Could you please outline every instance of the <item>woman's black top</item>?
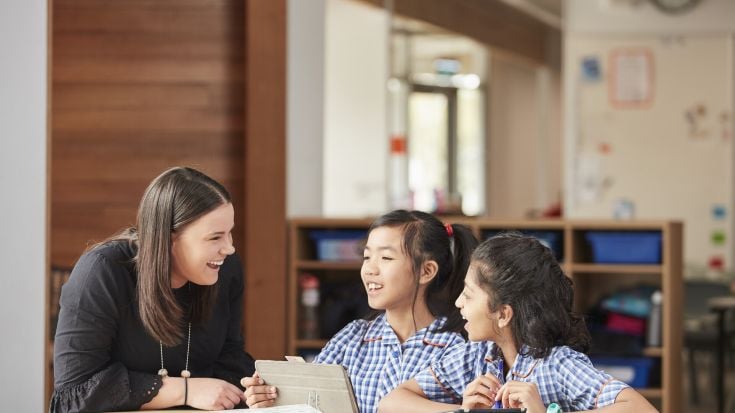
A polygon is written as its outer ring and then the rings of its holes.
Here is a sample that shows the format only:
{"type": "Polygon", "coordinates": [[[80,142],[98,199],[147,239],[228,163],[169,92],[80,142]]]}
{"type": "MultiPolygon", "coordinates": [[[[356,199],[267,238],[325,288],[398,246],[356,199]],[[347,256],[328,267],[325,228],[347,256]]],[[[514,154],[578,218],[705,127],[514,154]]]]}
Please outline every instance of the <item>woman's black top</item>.
{"type": "MultiPolygon", "coordinates": [[[[146,333],[140,318],[136,296],[137,275],[133,259],[136,251],[127,242],[117,241],[97,248],[84,254],[76,264],[68,281],[62,288],[59,316],[54,348],[54,364],[55,388],[50,404],[50,412],[137,410],[155,396],[163,383],[157,373],[161,366],[161,355],[159,343],[146,333]]],[[[198,325],[192,323],[189,368],[192,378],[200,377],[219,378],[238,386],[241,378],[254,373],[254,359],[245,352],[240,326],[242,313],[243,283],[241,262],[235,254],[227,258],[219,271],[217,300],[208,321],[198,325]]],[[[187,327],[182,325],[183,342],[174,348],[163,347],[164,366],[171,376],[178,376],[185,367],[187,344],[187,327]]],[[[181,308],[188,308],[191,288],[187,285],[174,291],[181,308]]]]}

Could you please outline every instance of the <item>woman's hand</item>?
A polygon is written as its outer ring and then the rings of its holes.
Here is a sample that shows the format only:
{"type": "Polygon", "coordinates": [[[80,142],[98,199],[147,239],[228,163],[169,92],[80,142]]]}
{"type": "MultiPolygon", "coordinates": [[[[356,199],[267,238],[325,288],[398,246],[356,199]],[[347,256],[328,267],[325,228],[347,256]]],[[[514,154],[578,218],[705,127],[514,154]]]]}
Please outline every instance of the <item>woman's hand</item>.
{"type": "Polygon", "coordinates": [[[245,399],[240,389],[236,386],[223,380],[211,378],[188,378],[188,385],[187,405],[198,409],[209,410],[223,410],[232,409],[245,399]]]}
{"type": "Polygon", "coordinates": [[[469,384],[467,386],[463,394],[463,399],[462,408],[466,409],[488,407],[492,407],[494,404],[496,395],[501,386],[499,379],[491,374],[486,374],[477,378],[469,384]]]}
{"type": "Polygon", "coordinates": [[[526,408],[528,413],[544,413],[546,409],[541,398],[537,387],[535,383],[514,381],[509,381],[502,386],[495,397],[495,400],[502,400],[503,407],[518,408],[526,408]]]}
{"type": "Polygon", "coordinates": [[[244,396],[246,404],[251,408],[256,408],[269,407],[273,405],[277,396],[277,392],[275,387],[266,385],[265,383],[256,371],[252,377],[246,377],[241,380],[241,384],[245,389],[244,396]]]}

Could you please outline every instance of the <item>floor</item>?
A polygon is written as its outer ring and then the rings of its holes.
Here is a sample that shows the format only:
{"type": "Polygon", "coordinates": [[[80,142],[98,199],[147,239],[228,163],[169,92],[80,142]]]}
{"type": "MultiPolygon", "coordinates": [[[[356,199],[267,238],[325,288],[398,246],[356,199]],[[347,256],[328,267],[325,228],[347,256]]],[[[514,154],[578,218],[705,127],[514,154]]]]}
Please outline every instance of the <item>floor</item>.
{"type": "MultiPolygon", "coordinates": [[[[684,413],[716,413],[717,404],[715,394],[714,369],[713,359],[704,354],[698,356],[696,362],[699,372],[697,377],[697,381],[699,392],[699,404],[693,404],[691,400],[691,382],[687,373],[683,377],[684,393],[684,400],[687,407],[681,410],[684,413]]],[[[730,360],[725,379],[725,413],[735,413],[735,373],[735,369],[731,360],[730,360]]],[[[688,372],[688,363],[685,357],[682,367],[683,372],[688,372]]]]}

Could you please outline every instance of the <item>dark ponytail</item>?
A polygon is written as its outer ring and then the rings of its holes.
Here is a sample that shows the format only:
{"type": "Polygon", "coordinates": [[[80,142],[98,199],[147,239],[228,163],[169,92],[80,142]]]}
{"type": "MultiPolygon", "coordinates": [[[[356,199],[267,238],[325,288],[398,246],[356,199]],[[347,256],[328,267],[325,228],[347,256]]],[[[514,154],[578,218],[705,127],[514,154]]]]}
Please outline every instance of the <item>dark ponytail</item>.
{"type": "Polygon", "coordinates": [[[463,332],[461,316],[454,303],[463,289],[465,276],[469,266],[471,255],[478,242],[470,229],[462,224],[445,225],[433,215],[420,211],[395,210],[378,218],[371,224],[369,231],[381,227],[401,228],[403,233],[403,252],[411,259],[413,276],[415,280],[414,304],[417,298],[421,268],[426,261],[433,260],[438,264],[437,274],[425,290],[425,301],[431,314],[436,317],[446,317],[447,321],[440,331],[463,332]]]}
{"type": "Polygon", "coordinates": [[[459,309],[455,306],[455,302],[464,287],[465,276],[471,261],[471,255],[478,243],[471,229],[464,225],[458,224],[446,224],[445,229],[450,240],[451,256],[451,266],[440,267],[436,279],[426,289],[426,302],[432,314],[448,317],[443,329],[445,331],[452,331],[464,333],[463,324],[459,309]],[[448,235],[450,227],[452,235],[448,235]]]}

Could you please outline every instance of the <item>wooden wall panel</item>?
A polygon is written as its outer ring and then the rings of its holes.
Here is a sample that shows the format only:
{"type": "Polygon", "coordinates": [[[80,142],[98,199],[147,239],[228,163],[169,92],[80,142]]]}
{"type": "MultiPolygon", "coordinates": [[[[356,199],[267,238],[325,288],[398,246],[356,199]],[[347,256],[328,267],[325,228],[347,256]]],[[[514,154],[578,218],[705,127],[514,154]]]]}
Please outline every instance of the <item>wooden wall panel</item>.
{"type": "Polygon", "coordinates": [[[224,183],[233,195],[236,211],[235,244],[242,251],[244,236],[244,73],[245,39],[243,18],[245,5],[241,0],[135,0],[117,1],[95,0],[54,0],[52,45],[51,206],[51,265],[70,267],[90,242],[102,239],[134,222],[137,204],[148,182],[165,168],[176,165],[187,165],[199,168],[224,183]]]}
{"type": "MultiPolygon", "coordinates": [[[[472,38],[499,51],[506,52],[538,64],[545,64],[547,56],[546,39],[549,33],[558,32],[558,30],[546,25],[514,7],[503,2],[494,0],[394,0],[394,10],[397,14],[433,24],[446,29],[472,38]]],[[[361,0],[379,7],[383,7],[384,0],[361,0]]]]}
{"type": "Polygon", "coordinates": [[[245,252],[250,259],[245,261],[246,273],[245,331],[246,347],[257,358],[282,359],[286,345],[286,273],[287,263],[285,147],[286,137],[286,0],[247,1],[246,14],[246,126],[246,211],[245,252]]]}

